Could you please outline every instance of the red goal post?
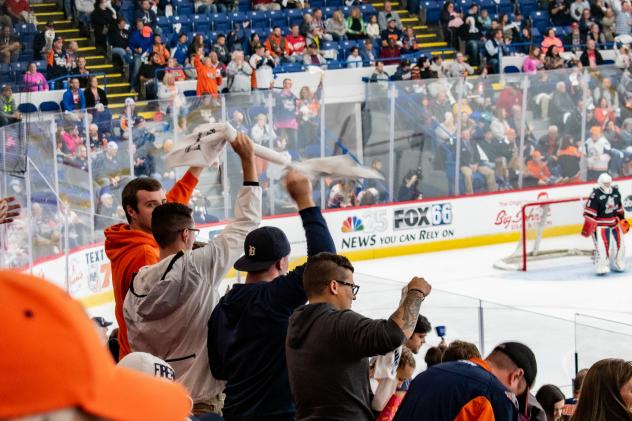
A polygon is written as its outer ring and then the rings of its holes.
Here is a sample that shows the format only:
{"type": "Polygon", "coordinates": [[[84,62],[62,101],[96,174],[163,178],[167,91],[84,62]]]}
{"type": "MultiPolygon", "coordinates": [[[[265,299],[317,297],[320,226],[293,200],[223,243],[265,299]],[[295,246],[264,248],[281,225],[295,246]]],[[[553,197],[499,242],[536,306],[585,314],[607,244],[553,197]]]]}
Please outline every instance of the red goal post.
{"type": "Polygon", "coordinates": [[[534,201],[523,204],[520,211],[520,239],[513,254],[502,259],[494,264],[495,268],[507,270],[517,270],[526,271],[529,261],[544,260],[570,256],[592,256],[594,248],[590,247],[581,248],[573,247],[541,248],[543,237],[562,235],[571,235],[575,233],[579,236],[581,231],[576,226],[583,221],[582,210],[587,197],[574,197],[555,199],[543,198],[543,200],[534,201]],[[563,207],[571,207],[564,212],[563,207]],[[558,213],[552,214],[556,208],[558,213]]]}

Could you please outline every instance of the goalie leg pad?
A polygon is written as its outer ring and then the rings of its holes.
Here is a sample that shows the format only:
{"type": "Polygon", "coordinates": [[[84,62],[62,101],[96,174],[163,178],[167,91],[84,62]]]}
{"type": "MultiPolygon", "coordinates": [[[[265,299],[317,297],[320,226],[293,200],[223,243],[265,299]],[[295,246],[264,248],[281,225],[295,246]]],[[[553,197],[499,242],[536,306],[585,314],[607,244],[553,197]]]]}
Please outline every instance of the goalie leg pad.
{"type": "Polygon", "coordinates": [[[595,258],[594,262],[595,266],[595,270],[598,275],[603,275],[609,272],[609,261],[608,250],[609,252],[608,243],[608,233],[605,231],[609,228],[599,227],[593,234],[593,239],[595,247],[595,258]]]}
{"type": "Polygon", "coordinates": [[[610,266],[613,271],[620,272],[624,272],[626,268],[625,255],[625,244],[621,227],[618,225],[611,229],[611,237],[612,239],[611,243],[610,256],[610,266]]]}

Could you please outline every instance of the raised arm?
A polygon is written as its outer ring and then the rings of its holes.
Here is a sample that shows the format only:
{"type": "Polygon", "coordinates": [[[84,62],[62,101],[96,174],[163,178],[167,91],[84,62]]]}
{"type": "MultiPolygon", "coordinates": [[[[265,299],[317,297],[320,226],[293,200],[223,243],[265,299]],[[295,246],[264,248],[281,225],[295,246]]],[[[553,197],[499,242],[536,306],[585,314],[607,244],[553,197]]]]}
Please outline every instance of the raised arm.
{"type": "Polygon", "coordinates": [[[199,177],[204,168],[200,167],[190,167],[188,171],[180,178],[170,190],[166,196],[168,202],[175,202],[187,205],[189,202],[192,194],[199,181],[199,177]]]}
{"type": "Polygon", "coordinates": [[[258,227],[261,222],[261,189],[257,180],[256,164],[252,142],[244,133],[238,133],[236,139],[230,144],[241,159],[244,183],[239,192],[235,206],[235,217],[208,245],[193,252],[193,258],[200,270],[209,273],[204,277],[215,283],[219,283],[238,258],[242,254],[245,237],[249,232],[258,227]]]}
{"type": "Polygon", "coordinates": [[[410,338],[414,332],[421,304],[426,297],[431,293],[431,285],[422,278],[415,277],[408,283],[406,295],[395,312],[391,315],[390,320],[399,326],[406,338],[410,338]]]}
{"type": "Polygon", "coordinates": [[[19,216],[20,210],[20,205],[16,201],[16,197],[7,197],[5,198],[0,198],[0,225],[4,224],[11,223],[15,217],[19,216]]]}

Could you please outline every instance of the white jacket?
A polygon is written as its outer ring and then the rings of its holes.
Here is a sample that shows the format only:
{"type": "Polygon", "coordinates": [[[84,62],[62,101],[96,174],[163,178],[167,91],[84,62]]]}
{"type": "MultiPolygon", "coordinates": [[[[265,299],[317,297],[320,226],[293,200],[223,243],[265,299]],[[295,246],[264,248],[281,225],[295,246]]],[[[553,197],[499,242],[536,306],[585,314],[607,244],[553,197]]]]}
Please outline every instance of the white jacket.
{"type": "Polygon", "coordinates": [[[91,0],[75,0],[75,7],[77,11],[89,15],[94,11],[94,4],[95,2],[91,0]]]}
{"type": "Polygon", "coordinates": [[[187,388],[194,403],[209,402],[224,389],[224,382],[214,379],[209,368],[207,345],[207,323],[221,295],[217,288],[222,279],[242,253],[245,236],[260,225],[261,219],[261,188],[244,186],[240,189],[235,208],[235,219],[226,226],[223,231],[204,247],[165,258],[156,264],[141,268],[133,281],[124,303],[124,315],[127,326],[127,333],[130,346],[133,351],[147,352],[169,362],[176,372],[176,380],[187,388]]]}

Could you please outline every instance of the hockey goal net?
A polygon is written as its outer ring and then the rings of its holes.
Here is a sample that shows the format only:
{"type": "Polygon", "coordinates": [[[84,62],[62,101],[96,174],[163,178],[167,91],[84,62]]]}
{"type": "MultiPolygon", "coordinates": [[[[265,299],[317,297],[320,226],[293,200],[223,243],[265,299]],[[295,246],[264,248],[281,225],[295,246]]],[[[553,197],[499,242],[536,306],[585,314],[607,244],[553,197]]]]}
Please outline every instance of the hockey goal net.
{"type": "Polygon", "coordinates": [[[520,238],[513,253],[495,263],[494,267],[498,269],[526,271],[529,264],[538,261],[573,256],[593,256],[592,241],[580,235],[583,218],[582,214],[584,205],[587,198],[575,197],[574,198],[554,199],[544,198],[540,200],[526,203],[522,205],[516,218],[519,223],[520,238]],[[558,238],[552,238],[558,236],[566,236],[558,238]]]}

